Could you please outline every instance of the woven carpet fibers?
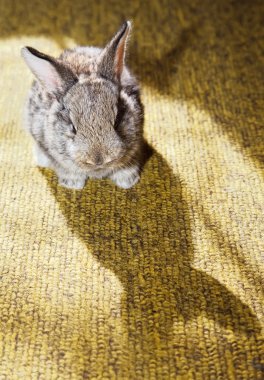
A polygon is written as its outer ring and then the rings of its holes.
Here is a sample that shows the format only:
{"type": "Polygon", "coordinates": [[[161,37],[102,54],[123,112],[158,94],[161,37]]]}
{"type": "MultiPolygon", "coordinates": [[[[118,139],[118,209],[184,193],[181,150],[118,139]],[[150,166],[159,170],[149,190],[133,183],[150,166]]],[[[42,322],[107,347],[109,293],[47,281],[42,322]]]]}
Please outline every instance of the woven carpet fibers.
{"type": "Polygon", "coordinates": [[[144,2],[66,0],[56,1],[20,1],[0,0],[0,160],[1,217],[0,226],[0,379],[224,379],[264,379],[263,311],[264,209],[263,49],[263,1],[183,1],[155,0],[144,2]],[[155,152],[146,164],[139,184],[127,191],[116,188],[109,180],[90,180],[83,191],[71,191],[59,187],[54,173],[36,167],[31,152],[32,140],[22,129],[21,114],[32,76],[20,57],[20,46],[29,45],[56,56],[65,47],[80,44],[104,45],[124,19],[133,19],[134,25],[128,62],[142,83],[142,96],[145,107],[145,136],[155,152]]]}

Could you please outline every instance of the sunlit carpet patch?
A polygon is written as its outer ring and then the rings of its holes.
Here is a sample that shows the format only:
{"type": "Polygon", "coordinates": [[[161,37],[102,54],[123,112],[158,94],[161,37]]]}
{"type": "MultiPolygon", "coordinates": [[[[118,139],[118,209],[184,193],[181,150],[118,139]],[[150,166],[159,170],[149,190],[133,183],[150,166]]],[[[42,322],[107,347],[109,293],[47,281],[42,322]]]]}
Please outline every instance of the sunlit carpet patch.
{"type": "Polygon", "coordinates": [[[260,39],[262,2],[196,1],[154,1],[148,6],[136,0],[124,8],[120,2],[87,2],[63,0],[57,3],[24,1],[15,5],[2,0],[0,16],[0,212],[0,379],[233,379],[262,379],[264,374],[263,315],[264,189],[263,86],[260,39]],[[36,168],[32,155],[32,141],[22,128],[22,111],[32,77],[20,57],[20,46],[29,45],[56,56],[64,47],[88,43],[103,45],[125,18],[135,20],[129,60],[142,84],[142,98],[145,105],[145,137],[154,150],[143,171],[141,181],[131,190],[120,190],[107,180],[90,180],[83,191],[73,191],[59,187],[53,171],[36,168]]]}

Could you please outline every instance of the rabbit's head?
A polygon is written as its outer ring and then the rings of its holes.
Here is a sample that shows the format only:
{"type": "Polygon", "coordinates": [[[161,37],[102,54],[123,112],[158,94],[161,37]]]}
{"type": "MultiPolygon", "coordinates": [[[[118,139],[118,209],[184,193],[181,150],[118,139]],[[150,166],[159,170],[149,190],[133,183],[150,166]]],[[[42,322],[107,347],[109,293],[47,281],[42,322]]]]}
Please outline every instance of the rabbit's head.
{"type": "Polygon", "coordinates": [[[134,151],[140,137],[138,126],[142,118],[142,111],[139,100],[135,94],[131,96],[123,91],[123,82],[131,89],[136,83],[130,75],[124,65],[125,51],[127,40],[131,27],[130,22],[125,22],[121,28],[104,49],[90,48],[91,54],[84,53],[86,48],[79,48],[67,51],[58,59],[46,55],[32,48],[28,47],[22,49],[22,54],[29,67],[36,77],[42,88],[38,95],[38,99],[46,110],[46,128],[49,128],[50,141],[54,148],[60,151],[62,155],[73,161],[82,169],[96,169],[117,166],[134,151]]]}

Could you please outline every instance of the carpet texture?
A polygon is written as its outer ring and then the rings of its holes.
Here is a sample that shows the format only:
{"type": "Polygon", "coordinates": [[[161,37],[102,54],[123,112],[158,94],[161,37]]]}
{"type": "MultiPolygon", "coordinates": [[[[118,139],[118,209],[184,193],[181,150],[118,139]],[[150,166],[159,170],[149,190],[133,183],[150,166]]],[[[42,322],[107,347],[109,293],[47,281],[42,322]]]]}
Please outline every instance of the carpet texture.
{"type": "Polygon", "coordinates": [[[141,2],[67,0],[55,1],[20,1],[0,0],[0,212],[0,380],[51,379],[264,379],[263,293],[264,255],[264,84],[263,1],[193,0],[156,0],[141,2]],[[31,74],[20,57],[20,47],[28,45],[57,56],[64,48],[79,44],[104,45],[125,19],[132,19],[134,24],[127,61],[140,80],[145,111],[145,137],[153,149],[153,154],[145,166],[140,183],[130,190],[120,190],[107,180],[90,180],[83,191],[72,191],[59,187],[53,172],[36,168],[32,154],[32,140],[22,128],[22,110],[32,79],[31,74]]]}

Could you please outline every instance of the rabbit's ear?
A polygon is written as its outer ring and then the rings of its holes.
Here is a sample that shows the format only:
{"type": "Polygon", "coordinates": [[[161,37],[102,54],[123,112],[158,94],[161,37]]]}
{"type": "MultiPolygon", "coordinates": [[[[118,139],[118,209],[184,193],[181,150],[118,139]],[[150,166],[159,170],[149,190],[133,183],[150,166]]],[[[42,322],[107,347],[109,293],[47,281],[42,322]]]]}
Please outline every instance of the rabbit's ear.
{"type": "Polygon", "coordinates": [[[131,28],[131,21],[126,21],[121,27],[120,29],[108,44],[102,52],[100,58],[98,69],[99,73],[104,76],[112,80],[119,80],[123,70],[125,57],[125,53],[127,41],[131,28]]]}
{"type": "Polygon", "coordinates": [[[75,81],[75,78],[73,74],[70,69],[59,62],[57,60],[30,47],[24,47],[21,51],[22,56],[32,72],[37,78],[44,86],[47,91],[51,93],[56,93],[75,81]]]}

